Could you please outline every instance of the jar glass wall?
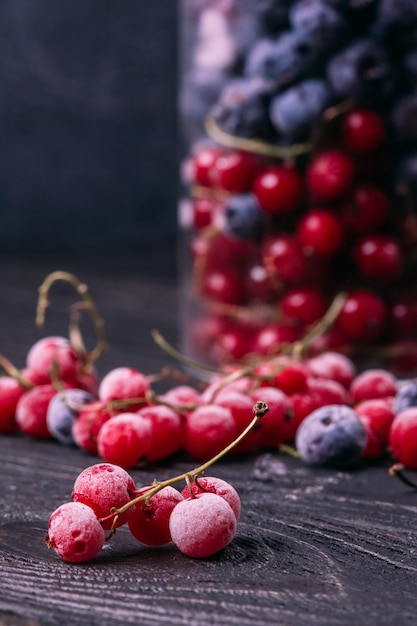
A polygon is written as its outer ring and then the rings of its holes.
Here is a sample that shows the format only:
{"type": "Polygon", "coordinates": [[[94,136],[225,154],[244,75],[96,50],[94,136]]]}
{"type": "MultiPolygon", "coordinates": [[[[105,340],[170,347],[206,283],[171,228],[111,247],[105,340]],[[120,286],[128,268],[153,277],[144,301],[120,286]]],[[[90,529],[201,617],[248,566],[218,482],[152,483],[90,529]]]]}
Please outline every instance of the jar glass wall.
{"type": "Polygon", "coordinates": [[[323,316],[338,294],[344,294],[337,320],[308,346],[309,354],[324,350],[343,351],[357,361],[384,363],[404,376],[416,371],[417,359],[417,95],[417,4],[412,0],[395,4],[390,0],[243,0],[181,0],[181,52],[180,110],[183,145],[182,196],[179,205],[182,261],[181,319],[184,351],[196,360],[218,365],[279,353],[305,336],[323,316]]]}

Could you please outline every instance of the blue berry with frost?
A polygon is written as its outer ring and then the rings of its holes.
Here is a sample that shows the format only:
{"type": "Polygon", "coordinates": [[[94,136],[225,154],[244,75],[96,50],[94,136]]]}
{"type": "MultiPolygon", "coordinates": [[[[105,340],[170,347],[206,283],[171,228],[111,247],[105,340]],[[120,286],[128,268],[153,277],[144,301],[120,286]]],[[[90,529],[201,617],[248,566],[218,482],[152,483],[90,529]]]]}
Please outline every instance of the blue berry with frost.
{"type": "Polygon", "coordinates": [[[243,240],[254,241],[259,239],[263,233],[265,217],[254,195],[250,193],[245,194],[239,194],[231,196],[226,202],[224,208],[224,212],[225,224],[224,229],[227,234],[235,238],[243,240]]]}
{"type": "Polygon", "coordinates": [[[361,421],[353,409],[344,405],[328,405],[313,411],[300,425],[296,434],[295,444],[301,458],[307,463],[314,466],[325,466],[337,468],[345,468],[357,461],[366,444],[367,436],[361,421]]]}
{"type": "Polygon", "coordinates": [[[57,393],[51,400],[48,406],[46,419],[48,429],[51,435],[61,443],[65,445],[70,445],[74,444],[72,433],[72,425],[83,405],[94,401],[93,395],[83,390],[77,389],[67,389],[57,393]]]}
{"type": "Polygon", "coordinates": [[[306,79],[283,91],[272,99],[269,110],[271,121],[278,133],[297,139],[309,134],[327,107],[332,103],[333,95],[329,85],[326,81],[319,79],[306,79]]]}

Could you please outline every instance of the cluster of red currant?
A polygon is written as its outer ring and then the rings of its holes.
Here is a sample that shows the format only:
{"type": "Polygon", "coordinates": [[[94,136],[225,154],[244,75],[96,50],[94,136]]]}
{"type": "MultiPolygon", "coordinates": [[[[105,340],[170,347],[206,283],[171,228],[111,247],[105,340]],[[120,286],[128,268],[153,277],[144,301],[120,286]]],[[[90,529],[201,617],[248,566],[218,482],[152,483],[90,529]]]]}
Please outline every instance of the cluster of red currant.
{"type": "Polygon", "coordinates": [[[287,149],[237,137],[217,136],[215,127],[208,129],[219,142],[207,142],[196,146],[187,166],[185,175],[192,197],[181,212],[183,224],[189,228],[192,271],[190,293],[200,304],[201,315],[195,316],[195,306],[188,324],[187,349],[195,358],[221,364],[249,358],[254,354],[265,355],[299,339],[314,322],[321,317],[335,294],[342,289],[347,292],[347,298],[335,325],[310,346],[311,351],[340,350],[357,358],[376,348],[386,357],[385,365],[399,375],[409,375],[417,369],[417,301],[412,288],[416,240],[410,220],[415,216],[402,189],[388,190],[386,121],[376,110],[344,104],[326,112],[310,144],[297,155],[298,144],[287,149]],[[271,156],[274,149],[286,151],[278,161],[271,156]]]}
{"type": "Polygon", "coordinates": [[[89,560],[98,554],[105,541],[105,530],[110,531],[110,537],[120,525],[127,524],[131,533],[141,543],[150,546],[159,546],[172,541],[182,553],[195,558],[209,557],[227,546],[232,540],[235,534],[241,508],[240,496],[229,483],[221,479],[203,475],[205,470],[243,439],[250,430],[269,409],[264,403],[258,403],[253,406],[255,416],[247,429],[223,451],[199,467],[170,479],[137,489],[131,476],[121,467],[108,463],[100,463],[88,467],[79,474],[74,483],[72,494],[73,501],[61,505],[50,516],[46,541],[48,547],[53,548],[62,559],[69,562],[81,562],[89,560]],[[171,485],[184,479],[187,483],[181,492],[171,485]]]}

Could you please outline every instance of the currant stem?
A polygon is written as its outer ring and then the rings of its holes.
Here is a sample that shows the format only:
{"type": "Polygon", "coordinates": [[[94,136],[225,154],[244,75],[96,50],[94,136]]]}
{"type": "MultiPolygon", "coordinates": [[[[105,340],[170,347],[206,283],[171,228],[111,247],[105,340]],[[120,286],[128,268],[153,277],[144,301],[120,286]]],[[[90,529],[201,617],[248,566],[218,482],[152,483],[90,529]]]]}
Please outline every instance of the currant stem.
{"type": "MultiPolygon", "coordinates": [[[[183,480],[188,484],[199,475],[204,473],[208,468],[219,460],[236,446],[254,427],[265,415],[269,410],[267,404],[261,401],[257,401],[253,408],[254,416],[251,422],[237,438],[216,455],[196,468],[161,482],[155,480],[153,485],[141,495],[131,500],[123,506],[119,508],[114,508],[110,514],[115,516],[111,530],[111,535],[114,531],[118,517],[124,513],[130,508],[143,501],[149,501],[151,497],[157,493],[162,489],[183,480]]],[[[108,520],[110,516],[98,521],[108,520]]]]}
{"type": "MultiPolygon", "coordinates": [[[[54,283],[60,280],[70,283],[82,299],[82,303],[78,308],[84,308],[89,314],[93,323],[97,338],[97,343],[94,349],[88,353],[88,361],[92,364],[107,348],[107,344],[104,331],[104,322],[88,292],[88,288],[86,284],[81,282],[76,276],[68,272],[59,270],[49,274],[45,279],[39,288],[39,294],[36,313],[36,326],[41,327],[44,325],[46,308],[49,306],[48,296],[51,288],[54,283]]],[[[75,319],[73,314],[70,321],[70,337],[71,343],[76,350],[82,353],[86,351],[82,339],[78,324],[75,319]]]]}
{"type": "Polygon", "coordinates": [[[405,484],[410,487],[414,489],[417,489],[417,484],[415,483],[410,479],[403,473],[405,468],[402,464],[398,463],[391,466],[388,471],[390,476],[394,476],[398,478],[405,484]]]}
{"type": "Polygon", "coordinates": [[[178,351],[166,341],[160,332],[156,329],[152,329],[151,333],[153,339],[158,346],[162,349],[170,356],[179,362],[186,366],[193,367],[191,368],[199,369],[213,373],[218,373],[218,369],[209,366],[195,361],[187,357],[178,351]]]}
{"type": "Polygon", "coordinates": [[[295,143],[289,146],[283,146],[271,144],[260,140],[243,138],[228,134],[219,128],[213,118],[209,117],[205,121],[205,127],[207,134],[219,143],[227,147],[233,148],[269,157],[273,157],[285,160],[291,159],[311,151],[312,144],[310,142],[300,143],[295,143]]]}

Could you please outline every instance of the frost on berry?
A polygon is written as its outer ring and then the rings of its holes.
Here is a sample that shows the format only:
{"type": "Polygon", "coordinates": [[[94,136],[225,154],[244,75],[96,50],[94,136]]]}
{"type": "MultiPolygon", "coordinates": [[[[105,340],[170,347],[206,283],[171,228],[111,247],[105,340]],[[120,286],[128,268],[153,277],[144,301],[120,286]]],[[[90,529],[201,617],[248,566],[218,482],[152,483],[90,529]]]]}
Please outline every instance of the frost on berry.
{"type": "Polygon", "coordinates": [[[188,415],[186,419],[184,437],[184,447],[188,455],[192,458],[199,460],[207,460],[214,456],[234,440],[238,434],[237,426],[230,410],[225,407],[213,405],[200,406],[188,415]]]}
{"type": "Polygon", "coordinates": [[[71,345],[67,338],[56,336],[45,337],[37,341],[30,349],[27,354],[26,363],[26,367],[36,378],[38,384],[46,384],[51,382],[51,374],[57,378],[69,382],[75,382],[81,368],[80,361],[80,355],[71,345]]]}
{"type": "Polygon", "coordinates": [[[172,455],[182,447],[183,439],[183,425],[181,417],[179,413],[168,407],[163,405],[155,405],[140,409],[136,414],[143,418],[149,423],[151,434],[150,444],[146,453],[147,461],[152,462],[157,461],[172,455]]]}
{"type": "MultiPolygon", "coordinates": [[[[241,509],[241,503],[240,498],[235,488],[229,482],[213,476],[203,476],[196,479],[191,483],[191,489],[193,495],[204,493],[214,493],[220,496],[226,500],[234,512],[237,520],[239,520],[241,509]]],[[[190,490],[188,484],[181,492],[184,498],[190,498],[190,490]]]]}
{"type": "Polygon", "coordinates": [[[196,558],[203,558],[211,556],[226,547],[233,539],[236,532],[237,522],[235,514],[225,499],[215,493],[202,493],[193,498],[182,500],[172,511],[169,524],[172,540],[179,550],[189,556],[196,558]]]}
{"type": "Polygon", "coordinates": [[[51,384],[45,384],[33,388],[25,392],[18,401],[16,408],[16,420],[21,431],[34,438],[51,438],[51,434],[48,428],[47,421],[47,411],[49,403],[56,393],[56,388],[51,384]]]}
{"type": "Polygon", "coordinates": [[[99,455],[105,460],[110,463],[116,464],[126,469],[135,466],[142,457],[145,457],[150,449],[152,438],[152,427],[149,421],[136,413],[129,413],[125,412],[115,416],[104,423],[99,432],[97,438],[97,447],[99,455]]]}
{"type": "MultiPolygon", "coordinates": [[[[135,484],[131,476],[121,467],[108,463],[99,463],[88,467],[81,472],[75,481],[72,496],[74,501],[83,503],[91,507],[99,519],[109,516],[113,507],[120,508],[129,502],[135,489],[135,484]]],[[[115,526],[119,526],[127,522],[130,513],[130,509],[119,517],[115,526]]],[[[110,519],[103,522],[103,529],[110,529],[112,525],[113,519],[110,519]]]]}
{"type": "Polygon", "coordinates": [[[76,563],[87,561],[93,558],[101,549],[105,540],[105,533],[94,512],[90,507],[79,502],[70,502],[62,505],[51,514],[48,525],[47,545],[53,548],[62,559],[69,562],[76,563]]]}
{"type": "MultiPolygon", "coordinates": [[[[108,372],[103,378],[100,383],[98,393],[100,400],[105,401],[120,400],[137,398],[144,399],[149,389],[149,383],[146,377],[136,369],[127,367],[118,367],[108,372]]],[[[129,409],[134,410],[143,406],[143,402],[138,402],[138,404],[131,405],[129,409]]]]}

